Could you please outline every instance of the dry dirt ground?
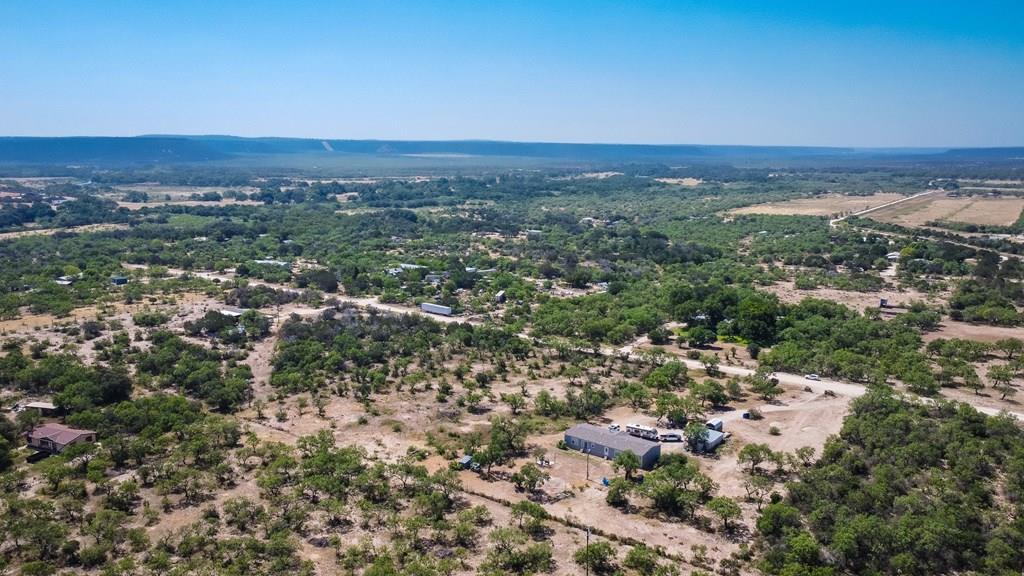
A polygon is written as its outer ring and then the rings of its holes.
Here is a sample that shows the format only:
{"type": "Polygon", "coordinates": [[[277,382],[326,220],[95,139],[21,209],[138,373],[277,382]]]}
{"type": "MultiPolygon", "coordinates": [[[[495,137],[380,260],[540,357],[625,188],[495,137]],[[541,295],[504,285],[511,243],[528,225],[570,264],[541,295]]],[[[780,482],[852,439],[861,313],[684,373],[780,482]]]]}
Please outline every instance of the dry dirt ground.
{"type": "MultiPolygon", "coordinates": [[[[461,433],[484,428],[492,415],[509,413],[509,408],[497,400],[485,400],[477,413],[463,412],[452,418],[451,404],[438,404],[433,389],[421,388],[415,391],[407,389],[376,397],[372,414],[353,398],[332,396],[321,417],[310,407],[300,415],[294,397],[281,402],[273,401],[271,389],[258,390],[256,394],[269,400],[266,419],[257,420],[254,408],[239,414],[260,438],[292,444],[300,437],[326,428],[332,430],[339,443],[360,445],[373,457],[393,461],[412,448],[428,449],[427,431],[443,436],[448,431],[461,433]],[[283,421],[271,415],[279,409],[287,415],[283,421]]],[[[529,441],[530,446],[544,448],[555,464],[546,470],[552,477],[542,488],[549,495],[571,490],[573,496],[546,507],[556,518],[580,523],[654,544],[664,545],[669,553],[685,557],[692,556],[691,545],[706,544],[711,558],[725,557],[738,546],[713,533],[702,532],[693,526],[646,517],[639,514],[624,514],[609,507],[604,501],[606,493],[600,482],[601,477],[613,477],[610,463],[591,459],[591,482],[586,480],[586,459],[578,453],[559,451],[556,447],[561,430],[532,436],[529,441]]],[[[469,503],[486,505],[495,517],[496,525],[504,525],[509,511],[496,501],[516,502],[527,497],[506,480],[486,479],[473,472],[460,472],[469,503]]],[[[554,574],[578,574],[572,555],[583,543],[585,536],[582,531],[552,522],[552,541],[558,566],[554,574]]],[[[497,398],[502,393],[517,391],[524,385],[531,399],[544,389],[560,397],[569,385],[565,378],[525,379],[522,374],[512,374],[507,382],[498,380],[491,385],[491,396],[497,398]]],[[[438,455],[427,459],[428,468],[435,470],[448,465],[448,461],[438,455]]],[[[510,473],[530,459],[524,458],[494,471],[510,473]]],[[[311,550],[317,554],[329,554],[322,550],[311,550]]],[[[474,364],[474,370],[485,368],[474,364]]]]}
{"type": "Polygon", "coordinates": [[[831,216],[856,212],[899,200],[905,196],[895,193],[879,193],[869,196],[851,196],[836,194],[831,194],[810,198],[803,198],[779,202],[773,202],[740,208],[731,211],[732,214],[802,215],[811,216],[831,216]]]}
{"type": "MultiPolygon", "coordinates": [[[[786,393],[770,405],[752,396],[733,404],[730,410],[706,415],[722,418],[730,437],[715,455],[694,457],[703,471],[719,485],[718,493],[736,498],[744,509],[742,527],[735,536],[723,533],[717,521],[708,518],[701,527],[648,514],[649,507],[640,499],[634,499],[635,510],[624,512],[606,505],[607,490],[600,479],[618,476],[609,463],[593,457],[588,461],[582,454],[556,449],[561,430],[538,433],[529,438],[530,446],[544,448],[553,465],[544,469],[551,477],[542,488],[550,496],[568,491],[572,496],[547,505],[549,512],[562,521],[575,522],[663,547],[665,551],[690,563],[679,565],[685,575],[694,572],[698,563],[693,546],[706,547],[708,559],[725,559],[749,539],[756,516],[755,504],[745,501],[744,481],[748,476],[736,459],[744,443],[767,443],[773,450],[790,452],[809,445],[819,454],[826,439],[838,431],[847,412],[849,397],[830,397],[805,391],[801,386],[786,386],[786,393]],[[757,422],[740,418],[741,410],[757,407],[765,417],[757,422]],[[777,427],[781,434],[769,434],[770,427],[777,427]]],[[[247,361],[254,368],[256,396],[268,402],[266,419],[258,421],[252,407],[239,415],[261,440],[294,444],[300,436],[330,428],[340,443],[364,446],[370,455],[391,461],[406,453],[410,447],[427,448],[426,432],[449,430],[463,432],[483,427],[492,414],[508,414],[509,408],[498,400],[485,400],[478,414],[465,412],[450,420],[430,389],[395,391],[375,399],[376,413],[368,414],[363,406],[351,398],[332,396],[321,418],[311,406],[300,414],[294,397],[278,403],[267,383],[275,340],[271,337],[257,344],[247,361]],[[273,414],[280,408],[287,416],[279,422],[273,414]]],[[[509,510],[497,501],[517,501],[525,498],[508,480],[486,479],[467,471],[461,473],[467,504],[487,506],[499,527],[510,522],[509,510]]],[[[201,506],[176,507],[148,531],[154,539],[197,520],[207,506],[238,496],[255,497],[258,493],[250,476],[201,506]]],[[[560,575],[579,574],[571,555],[584,543],[584,532],[552,521],[552,541],[560,575]]],[[[560,397],[570,385],[566,379],[552,376],[528,381],[523,374],[511,374],[507,382],[493,382],[492,397],[518,390],[523,381],[531,399],[543,388],[560,397]]],[[[331,574],[335,551],[302,543],[302,557],[317,560],[319,574],[331,574]]],[[[218,303],[196,294],[171,322],[174,328],[218,303]]],[[[620,406],[606,413],[607,421],[657,424],[652,416],[620,406]]],[[[370,535],[357,530],[343,536],[346,545],[370,535]]],[[[130,327],[130,309],[119,309],[111,313],[130,327]]],[[[433,469],[448,465],[446,460],[435,455],[426,462],[433,469]]],[[[496,471],[509,473],[527,461],[526,457],[496,471]]],[[[683,444],[663,444],[664,453],[683,451],[683,444]]],[[[159,497],[146,493],[151,506],[159,508],[159,497]]],[[[80,311],[83,319],[96,310],[80,311]]],[[[295,312],[317,312],[296,307],[295,312]]],[[[620,561],[628,548],[620,549],[620,561]]]]}
{"type": "MultiPolygon", "coordinates": [[[[632,499],[636,509],[626,512],[610,507],[605,501],[607,489],[601,480],[620,476],[608,461],[571,451],[555,448],[562,432],[532,436],[529,442],[546,450],[551,466],[544,469],[551,477],[542,487],[548,495],[569,491],[573,496],[548,505],[548,510],[554,515],[636,538],[649,544],[662,547],[671,554],[693,560],[693,545],[705,546],[711,559],[726,558],[737,550],[746,537],[723,534],[716,520],[702,527],[649,514],[649,507],[639,498],[632,499]]],[[[849,398],[824,396],[793,388],[772,404],[767,404],[754,397],[735,403],[729,411],[717,413],[709,412],[706,417],[721,417],[731,436],[715,455],[693,457],[703,471],[719,485],[718,494],[735,498],[743,508],[743,527],[736,533],[749,535],[756,517],[756,505],[747,501],[743,483],[749,477],[736,460],[743,445],[754,442],[765,443],[777,451],[793,452],[798,448],[810,446],[819,454],[827,437],[838,432],[848,408],[849,398]],[[764,415],[764,419],[757,421],[741,419],[741,411],[756,406],[764,415]],[[768,433],[772,425],[780,430],[779,436],[768,433]]],[[[507,500],[517,500],[516,488],[507,482],[486,480],[471,472],[462,472],[462,481],[472,491],[507,500]]],[[[658,426],[656,418],[624,406],[611,409],[600,422],[637,423],[658,426]]],[[[683,443],[662,443],[662,453],[684,453],[683,443]]],[[[509,472],[530,459],[525,458],[502,470],[509,472]]]]}
{"type": "Polygon", "coordinates": [[[987,185],[983,186],[961,186],[960,189],[970,191],[983,191],[987,192],[992,191],[999,192],[1024,193],[1024,188],[1001,186],[990,186],[987,185]]]}
{"type": "Polygon", "coordinates": [[[988,367],[998,364],[1003,364],[1003,360],[996,360],[977,364],[977,371],[985,387],[976,392],[966,388],[944,388],[940,391],[942,397],[949,400],[968,403],[976,407],[998,411],[1004,410],[1013,413],[1018,413],[1022,412],[1024,396],[1019,397],[1015,394],[1002,399],[1000,392],[992,387],[992,383],[988,379],[986,375],[988,367]]]}
{"type": "Polygon", "coordinates": [[[870,214],[870,218],[883,222],[912,227],[923,226],[928,222],[942,220],[982,225],[1010,225],[1017,221],[1024,206],[1024,198],[1012,197],[949,197],[948,195],[934,194],[918,198],[876,211],[870,214]]]}
{"type": "Polygon", "coordinates": [[[93,224],[74,227],[35,229],[11,232],[0,233],[0,241],[3,241],[27,236],[46,235],[51,235],[59,232],[64,233],[75,233],[98,232],[125,229],[129,226],[125,224],[93,224]]]}
{"type": "Polygon", "coordinates": [[[703,181],[702,179],[688,177],[684,178],[655,178],[656,181],[667,184],[694,187],[700,185],[703,181]]]}
{"type": "Polygon", "coordinates": [[[150,195],[152,200],[165,200],[167,196],[171,200],[188,200],[192,194],[201,194],[209,192],[213,192],[222,194],[230,190],[240,191],[247,193],[258,192],[259,188],[253,187],[195,186],[178,186],[155,184],[135,184],[118,186],[114,190],[121,192],[143,192],[150,195]]]}
{"type": "MultiPolygon", "coordinates": [[[[257,385],[257,396],[267,399],[266,418],[258,421],[252,407],[240,414],[261,439],[293,443],[297,438],[329,427],[340,443],[361,445],[373,456],[392,461],[413,447],[427,449],[427,431],[443,437],[448,431],[460,433],[483,428],[492,415],[509,413],[509,408],[496,399],[503,393],[519,391],[523,385],[531,399],[545,389],[560,397],[570,385],[566,378],[549,376],[530,381],[521,373],[512,373],[506,381],[494,381],[490,396],[476,413],[465,412],[453,417],[451,406],[437,403],[433,389],[403,390],[376,397],[372,414],[353,398],[332,396],[321,418],[311,406],[300,414],[294,397],[278,403],[269,387],[257,385]],[[282,421],[272,415],[280,409],[286,415],[282,421]]],[[[549,496],[569,491],[573,496],[547,505],[548,511],[559,519],[576,522],[662,546],[671,554],[693,560],[692,545],[707,546],[709,558],[722,559],[738,549],[741,540],[719,534],[716,522],[706,529],[642,513],[624,513],[607,506],[601,478],[616,476],[608,462],[592,458],[588,482],[586,458],[578,453],[556,449],[562,434],[561,427],[529,437],[529,446],[544,449],[554,464],[544,470],[552,476],[542,488],[549,496]]],[[[838,430],[848,399],[816,397],[796,387],[774,404],[767,406],[753,397],[736,405],[737,410],[722,414],[734,436],[718,458],[701,458],[701,467],[722,485],[721,493],[743,500],[743,474],[735,469],[736,452],[744,442],[767,442],[779,451],[811,445],[820,451],[826,437],[838,430]],[[739,409],[759,405],[767,417],[759,422],[741,421],[739,409]],[[775,437],[767,433],[770,425],[778,426],[783,434],[775,437]]],[[[485,479],[469,471],[460,474],[468,493],[483,495],[492,500],[515,501],[525,498],[507,480],[485,479]]],[[[580,545],[578,532],[558,525],[554,541],[560,574],[576,574],[571,555],[580,545]]],[[[614,420],[646,422],[654,419],[626,408],[617,408],[607,415],[614,420]]],[[[269,374],[269,349],[250,355],[256,374],[269,374]]],[[[755,514],[753,504],[744,503],[746,525],[751,528],[755,514]]],[[[525,458],[495,471],[510,473],[529,459],[525,458]]],[[[445,460],[436,455],[428,461],[433,468],[448,465],[445,460]]],[[[681,450],[681,444],[666,445],[666,451],[681,450]]],[[[552,374],[559,363],[555,362],[544,370],[552,374]]],[[[486,368],[475,364],[474,370],[486,368]]]]}
{"type": "MultiPolygon", "coordinates": [[[[165,327],[180,330],[185,321],[197,319],[209,309],[221,305],[217,301],[204,294],[191,292],[177,294],[148,296],[142,301],[131,304],[120,302],[76,308],[67,316],[58,318],[48,314],[32,314],[26,311],[17,319],[0,321],[0,334],[5,338],[24,338],[28,341],[50,341],[52,349],[58,349],[72,352],[89,364],[95,360],[95,343],[110,334],[111,330],[104,330],[101,336],[87,341],[80,336],[70,336],[62,332],[62,328],[92,320],[120,323],[131,335],[141,328],[135,325],[131,316],[142,311],[157,311],[169,314],[172,318],[165,327]]],[[[133,345],[145,348],[148,343],[144,341],[134,341],[133,345]]]]}
{"type": "Polygon", "coordinates": [[[982,185],[1024,187],[1024,180],[991,179],[986,180],[974,179],[959,179],[958,182],[962,184],[967,184],[982,185]]]}
{"type": "Polygon", "coordinates": [[[154,200],[147,202],[135,202],[117,201],[117,206],[133,211],[145,208],[171,205],[178,206],[251,206],[262,205],[262,202],[251,200],[239,200],[231,198],[227,198],[219,201],[209,201],[187,200],[176,201],[154,200]]]}
{"type": "Polygon", "coordinates": [[[77,179],[73,177],[25,177],[23,178],[5,178],[5,180],[13,181],[23,186],[35,189],[43,189],[50,185],[61,184],[70,182],[74,182],[77,179]]]}
{"type": "Polygon", "coordinates": [[[624,175],[622,172],[608,171],[602,172],[589,172],[580,174],[579,178],[602,179],[606,179],[611,177],[624,175]]]}
{"type": "Polygon", "coordinates": [[[238,200],[228,198],[218,201],[212,201],[208,202],[193,200],[191,195],[211,192],[221,194],[230,191],[238,191],[246,193],[258,192],[258,188],[252,187],[191,186],[173,186],[154,184],[135,184],[115,187],[115,193],[107,195],[112,199],[116,201],[118,206],[132,211],[148,207],[155,207],[169,205],[192,206],[221,206],[244,205],[260,205],[260,201],[238,200]],[[143,192],[149,195],[149,202],[130,202],[124,200],[124,195],[129,192],[143,192]]]}
{"type": "MultiPolygon", "coordinates": [[[[694,457],[703,471],[719,485],[718,493],[741,501],[744,513],[739,537],[722,534],[718,522],[709,520],[702,526],[669,520],[644,512],[649,509],[641,499],[635,499],[636,510],[626,513],[608,506],[602,479],[618,476],[608,462],[595,458],[587,459],[578,453],[556,449],[562,429],[542,431],[528,438],[530,446],[544,449],[553,465],[545,470],[551,477],[542,488],[549,495],[570,492],[572,496],[547,505],[549,512],[562,521],[573,521],[663,547],[669,553],[696,564],[693,546],[705,546],[710,559],[726,558],[748,540],[756,517],[755,505],[745,501],[744,481],[748,474],[738,465],[737,456],[744,443],[767,443],[773,450],[790,452],[809,445],[819,454],[827,438],[840,430],[850,398],[829,396],[806,391],[803,386],[785,385],[786,393],[769,405],[752,395],[731,405],[731,410],[706,414],[724,419],[730,438],[714,456],[694,457]],[[755,421],[741,419],[741,411],[757,407],[765,418],[755,421]],[[771,426],[780,430],[778,435],[768,433],[771,426]]],[[[256,344],[245,361],[253,368],[255,397],[267,402],[266,418],[258,421],[253,407],[238,414],[261,440],[293,444],[301,436],[330,428],[341,445],[358,444],[377,457],[393,461],[413,447],[427,449],[427,432],[466,432],[484,427],[493,414],[509,414],[509,407],[498,400],[501,393],[516,392],[524,384],[530,400],[546,389],[559,398],[571,384],[566,378],[554,376],[558,362],[545,367],[539,379],[527,380],[524,366],[514,367],[507,381],[494,381],[490,397],[478,412],[452,415],[448,405],[437,403],[434,389],[404,389],[375,397],[373,413],[350,397],[331,396],[322,418],[311,405],[300,413],[295,396],[278,402],[269,382],[275,338],[270,337],[256,344]],[[282,421],[274,417],[278,409],[286,415],[282,421]]],[[[460,473],[469,503],[487,505],[499,526],[508,524],[509,511],[496,501],[515,501],[525,498],[509,481],[483,478],[467,471],[460,473]]],[[[552,522],[557,574],[579,574],[571,554],[583,544],[583,532],[552,522]]],[[[178,331],[185,320],[198,316],[219,303],[202,294],[183,295],[176,302],[149,302],[148,307],[178,311],[170,326],[178,331]]],[[[30,317],[0,324],[0,330],[56,338],[65,336],[48,328],[56,319],[30,317]]],[[[198,519],[204,506],[175,509],[149,531],[153,538],[198,519]]],[[[76,322],[102,314],[134,329],[129,316],[138,309],[113,304],[108,310],[80,309],[72,315],[76,322]]],[[[652,416],[620,406],[606,413],[607,421],[657,424],[652,416]]],[[[334,551],[303,544],[302,557],[324,561],[317,567],[323,575],[330,573],[334,551]]],[[[252,478],[243,478],[236,487],[216,495],[214,502],[241,495],[256,496],[252,478]]],[[[275,318],[275,330],[287,313],[314,314],[320,310],[286,305],[275,318]]],[[[877,304],[878,294],[848,293],[849,298],[860,297],[864,306],[877,304]]],[[[444,458],[434,455],[427,462],[434,469],[448,465],[444,458]]],[[[664,444],[664,453],[684,450],[682,444],[664,444]]],[[[497,471],[511,472],[528,459],[522,459],[497,471]]],[[[671,354],[684,354],[672,344],[664,349],[671,354]]],[[[695,570],[693,565],[679,565],[685,575],[695,570]]],[[[641,340],[630,347],[639,352],[647,344],[641,340]]],[[[146,495],[152,506],[158,506],[156,495],[146,495]]],[[[843,301],[837,294],[814,294],[843,301]]],[[[357,532],[345,536],[353,541],[362,535],[357,532]]],[[[693,370],[691,376],[703,379],[705,375],[693,370]]],[[[740,360],[750,360],[741,349],[740,360]]],[[[474,371],[487,368],[474,364],[474,371]]],[[[456,383],[456,396],[463,391],[456,383]]]]}
{"type": "Polygon", "coordinates": [[[885,298],[893,305],[903,305],[908,304],[912,301],[922,301],[934,305],[944,303],[944,298],[940,295],[929,294],[910,289],[904,290],[893,288],[886,288],[877,292],[864,292],[848,291],[822,287],[811,290],[797,290],[791,280],[760,288],[775,295],[783,302],[789,304],[795,304],[806,298],[816,298],[838,302],[861,312],[870,307],[878,307],[880,299],[885,298]]]}
{"type": "Polygon", "coordinates": [[[1004,338],[1015,338],[1024,339],[1024,327],[1005,327],[993,326],[956,321],[945,318],[937,331],[925,333],[924,338],[926,342],[940,338],[950,339],[955,338],[973,340],[991,343],[1004,338]]]}

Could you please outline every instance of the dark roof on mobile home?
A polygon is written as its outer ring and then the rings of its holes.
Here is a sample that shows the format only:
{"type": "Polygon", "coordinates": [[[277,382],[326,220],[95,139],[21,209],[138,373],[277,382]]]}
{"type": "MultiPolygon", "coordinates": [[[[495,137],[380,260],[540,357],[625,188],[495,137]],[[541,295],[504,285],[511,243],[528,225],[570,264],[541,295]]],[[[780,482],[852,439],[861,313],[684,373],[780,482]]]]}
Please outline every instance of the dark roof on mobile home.
{"type": "Polygon", "coordinates": [[[614,432],[605,428],[585,423],[581,423],[568,430],[565,434],[587,442],[594,443],[621,451],[628,450],[638,455],[642,455],[652,448],[660,445],[656,442],[637,437],[624,432],[614,432]]]}

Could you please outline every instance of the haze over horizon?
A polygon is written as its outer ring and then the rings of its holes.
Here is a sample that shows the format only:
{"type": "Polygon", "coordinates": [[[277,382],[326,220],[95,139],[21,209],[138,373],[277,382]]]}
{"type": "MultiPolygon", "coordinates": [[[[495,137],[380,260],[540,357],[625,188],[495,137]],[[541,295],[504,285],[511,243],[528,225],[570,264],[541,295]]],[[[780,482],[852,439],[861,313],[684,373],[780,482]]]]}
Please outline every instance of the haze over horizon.
{"type": "Polygon", "coordinates": [[[374,137],[358,138],[339,136],[298,136],[287,134],[262,134],[246,135],[217,133],[201,134],[200,133],[162,133],[116,134],[57,134],[49,135],[27,134],[0,134],[0,138],[183,138],[191,139],[216,138],[237,138],[259,140],[272,139],[293,140],[319,140],[331,142],[345,141],[362,142],[427,142],[431,143],[460,142],[505,143],[509,145],[556,145],[579,146],[647,147],[744,148],[769,149],[774,148],[794,148],[881,151],[931,151],[997,149],[1018,149],[1024,146],[1009,145],[993,146],[896,146],[892,147],[825,145],[802,145],[802,143],[782,143],[778,145],[771,143],[722,142],[712,143],[683,141],[675,142],[572,141],[558,140],[487,138],[378,138],[374,137]]]}
{"type": "Polygon", "coordinates": [[[710,5],[698,2],[636,3],[523,2],[508,7],[455,1],[428,5],[408,2],[368,5],[301,2],[286,7],[226,1],[215,6],[192,1],[162,5],[7,2],[0,6],[0,134],[11,136],[190,134],[396,140],[476,140],[544,142],[872,147],[987,147],[1024,145],[1024,36],[1017,28],[1024,16],[1020,2],[872,2],[780,2],[766,8],[755,2],[734,0],[710,5]]]}

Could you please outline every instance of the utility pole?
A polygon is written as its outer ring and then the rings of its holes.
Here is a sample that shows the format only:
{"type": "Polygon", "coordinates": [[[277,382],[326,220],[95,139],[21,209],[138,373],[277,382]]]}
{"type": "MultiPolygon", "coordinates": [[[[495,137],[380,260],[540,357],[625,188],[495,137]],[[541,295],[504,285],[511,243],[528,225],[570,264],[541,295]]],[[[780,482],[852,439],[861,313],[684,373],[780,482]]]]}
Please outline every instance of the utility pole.
{"type": "MultiPolygon", "coordinates": [[[[590,535],[591,531],[588,524],[586,531],[586,549],[589,554],[590,535]]],[[[590,573],[589,568],[589,562],[585,563],[586,576],[589,576],[590,573]]]]}

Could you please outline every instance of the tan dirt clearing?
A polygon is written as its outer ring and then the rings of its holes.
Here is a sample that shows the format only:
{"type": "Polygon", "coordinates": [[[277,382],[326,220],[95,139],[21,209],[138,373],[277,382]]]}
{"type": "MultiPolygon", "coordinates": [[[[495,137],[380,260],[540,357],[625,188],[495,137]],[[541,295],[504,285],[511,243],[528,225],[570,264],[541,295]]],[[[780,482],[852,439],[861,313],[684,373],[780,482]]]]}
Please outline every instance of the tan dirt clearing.
{"type": "Polygon", "coordinates": [[[239,205],[251,206],[262,205],[262,202],[251,200],[240,200],[227,198],[217,201],[202,201],[194,200],[172,201],[163,201],[157,200],[146,202],[135,202],[117,201],[118,208],[119,207],[134,211],[150,207],[157,207],[169,205],[180,206],[241,206],[239,205]]]}
{"type": "Polygon", "coordinates": [[[37,229],[12,232],[0,233],[0,241],[18,238],[27,236],[50,235],[60,232],[67,233],[87,233],[127,229],[129,225],[123,224],[93,224],[74,227],[54,228],[37,229]]]}
{"type": "Polygon", "coordinates": [[[941,338],[949,339],[955,338],[985,342],[991,343],[1004,338],[1015,338],[1024,339],[1024,327],[993,326],[963,322],[944,318],[938,330],[925,333],[923,337],[925,342],[941,338]]]}
{"type": "Polygon", "coordinates": [[[655,178],[656,181],[667,184],[694,187],[699,185],[704,182],[702,179],[688,177],[684,178],[655,178]]]}
{"type": "Polygon", "coordinates": [[[778,296],[781,301],[788,304],[796,304],[806,298],[814,298],[838,302],[862,312],[867,308],[878,307],[880,299],[886,299],[894,306],[906,305],[913,301],[923,301],[933,305],[942,303],[943,299],[942,295],[932,295],[914,290],[901,290],[894,288],[888,288],[875,292],[859,292],[820,287],[812,290],[802,290],[796,289],[792,281],[784,281],[761,289],[778,296]]]}
{"type": "Polygon", "coordinates": [[[890,193],[878,193],[870,196],[851,196],[836,194],[831,194],[808,198],[802,198],[779,202],[772,202],[739,208],[731,211],[731,214],[801,215],[808,216],[829,216],[854,212],[865,210],[904,198],[902,194],[890,193]]]}
{"type": "Polygon", "coordinates": [[[912,227],[920,227],[931,221],[951,221],[982,225],[1010,225],[1017,221],[1024,207],[1024,198],[1008,197],[953,197],[938,195],[931,195],[918,198],[873,212],[870,217],[878,221],[912,227]]]}

